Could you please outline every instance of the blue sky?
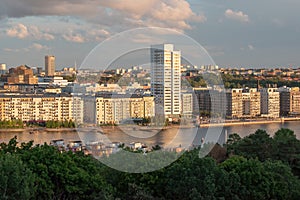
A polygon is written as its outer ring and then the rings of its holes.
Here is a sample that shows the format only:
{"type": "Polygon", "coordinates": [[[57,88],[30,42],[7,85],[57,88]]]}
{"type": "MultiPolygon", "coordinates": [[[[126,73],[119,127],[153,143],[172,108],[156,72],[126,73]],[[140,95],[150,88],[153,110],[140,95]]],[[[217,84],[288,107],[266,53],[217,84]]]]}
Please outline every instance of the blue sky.
{"type": "MultiPolygon", "coordinates": [[[[300,0],[265,0],[261,1],[255,0],[250,1],[234,0],[151,0],[109,0],[53,0],[49,1],[43,0],[1,0],[0,5],[0,63],[5,63],[9,66],[17,66],[23,64],[34,66],[44,66],[44,54],[55,54],[58,68],[72,66],[76,60],[79,65],[92,49],[102,41],[120,32],[135,28],[151,26],[175,29],[193,38],[204,47],[219,66],[248,67],[279,67],[300,66],[300,14],[298,10],[300,6],[300,0]]],[[[150,38],[143,36],[136,36],[139,41],[150,38]]]]}

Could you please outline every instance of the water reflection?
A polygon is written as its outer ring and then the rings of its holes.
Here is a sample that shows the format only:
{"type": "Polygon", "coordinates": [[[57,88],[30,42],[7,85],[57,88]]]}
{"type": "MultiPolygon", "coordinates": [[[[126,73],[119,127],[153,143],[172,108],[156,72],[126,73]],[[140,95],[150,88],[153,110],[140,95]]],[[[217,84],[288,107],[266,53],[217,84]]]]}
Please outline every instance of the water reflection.
{"type": "Polygon", "coordinates": [[[238,133],[242,138],[254,132],[258,129],[264,129],[272,136],[279,128],[288,128],[294,131],[298,139],[300,139],[300,126],[299,122],[287,122],[285,123],[262,124],[254,125],[241,125],[224,127],[223,129],[217,127],[207,128],[203,128],[183,129],[179,131],[175,128],[169,128],[159,132],[154,136],[147,138],[136,138],[124,133],[121,131],[112,131],[108,134],[103,135],[98,131],[58,131],[52,132],[42,131],[38,131],[31,134],[27,131],[21,132],[0,132],[0,142],[7,142],[16,135],[19,142],[28,142],[32,140],[37,144],[50,143],[51,140],[58,139],[63,139],[67,142],[77,140],[83,140],[83,142],[87,142],[105,140],[109,143],[114,142],[121,142],[127,144],[127,145],[132,142],[141,142],[147,144],[149,147],[159,145],[169,147],[178,147],[176,146],[188,147],[192,145],[200,145],[202,139],[206,142],[213,142],[218,141],[219,144],[223,144],[225,141],[226,134],[238,133]]]}

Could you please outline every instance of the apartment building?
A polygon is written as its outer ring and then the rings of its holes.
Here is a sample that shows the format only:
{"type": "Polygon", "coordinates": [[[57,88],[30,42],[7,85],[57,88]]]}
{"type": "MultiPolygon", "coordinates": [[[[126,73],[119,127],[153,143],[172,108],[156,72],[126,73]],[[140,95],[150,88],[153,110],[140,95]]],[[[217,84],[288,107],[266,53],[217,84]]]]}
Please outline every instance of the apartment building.
{"type": "Polygon", "coordinates": [[[282,87],[278,89],[278,90],[280,94],[280,115],[282,116],[295,115],[299,115],[300,113],[300,94],[299,87],[291,87],[293,88],[286,87],[282,87]]]}
{"type": "Polygon", "coordinates": [[[150,96],[145,96],[134,94],[129,95],[127,94],[100,94],[95,97],[89,98],[89,102],[87,102],[88,106],[91,109],[95,105],[95,113],[91,113],[95,116],[91,116],[90,112],[85,114],[89,116],[84,116],[87,119],[92,119],[93,122],[94,117],[97,124],[118,124],[124,122],[124,120],[146,118],[155,116],[155,106],[154,97],[150,96]]]}
{"type": "Polygon", "coordinates": [[[162,44],[160,45],[151,45],[151,90],[152,94],[155,98],[156,104],[160,105],[163,109],[164,115],[168,117],[180,115],[181,99],[181,52],[174,50],[174,44],[162,44]]]}
{"type": "Polygon", "coordinates": [[[182,93],[181,96],[181,114],[183,118],[191,119],[193,114],[193,97],[192,93],[182,93]]]}
{"type": "Polygon", "coordinates": [[[34,76],[33,71],[30,67],[22,65],[21,66],[14,68],[9,69],[9,72],[7,76],[7,83],[10,84],[37,84],[38,80],[36,76],[34,76]]]}
{"type": "Polygon", "coordinates": [[[205,114],[210,114],[215,117],[224,117],[226,113],[227,103],[226,93],[222,88],[218,89],[198,88],[194,88],[194,95],[193,102],[194,106],[193,107],[193,111],[194,115],[205,114]]]}
{"type": "Polygon", "coordinates": [[[243,111],[243,117],[256,117],[260,116],[261,112],[260,97],[260,92],[255,88],[246,88],[248,89],[243,89],[242,93],[243,111]]]}
{"type": "Polygon", "coordinates": [[[71,120],[79,123],[83,123],[83,101],[79,98],[73,98],[72,96],[65,94],[50,94],[38,95],[30,94],[26,95],[22,94],[0,94],[0,120],[22,119],[22,121],[39,120],[47,121],[52,120],[62,121],[67,120],[71,120]]]}
{"type": "Polygon", "coordinates": [[[278,118],[280,113],[280,95],[277,88],[263,88],[259,90],[261,95],[261,116],[263,117],[278,118]]]}
{"type": "Polygon", "coordinates": [[[230,118],[239,118],[243,117],[243,101],[242,97],[243,93],[241,92],[244,90],[240,89],[230,89],[226,91],[226,97],[227,101],[226,110],[226,116],[230,118]]]}
{"type": "Polygon", "coordinates": [[[194,97],[193,105],[195,106],[193,108],[194,114],[200,113],[198,114],[210,113],[211,111],[211,100],[210,93],[209,89],[205,88],[193,88],[194,94],[195,94],[194,97]]]}

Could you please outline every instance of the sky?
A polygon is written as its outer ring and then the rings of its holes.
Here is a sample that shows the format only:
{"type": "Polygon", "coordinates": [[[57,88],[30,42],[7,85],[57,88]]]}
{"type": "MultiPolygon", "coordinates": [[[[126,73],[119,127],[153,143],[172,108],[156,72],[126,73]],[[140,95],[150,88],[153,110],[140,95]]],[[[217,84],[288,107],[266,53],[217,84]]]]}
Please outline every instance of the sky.
{"type": "MultiPolygon", "coordinates": [[[[300,14],[298,10],[300,6],[300,0],[265,0],[261,1],[255,0],[249,1],[233,0],[119,0],[24,0],[0,0],[0,63],[6,63],[9,68],[25,64],[31,66],[44,66],[44,56],[48,54],[55,55],[57,68],[70,67],[76,62],[79,66],[93,49],[102,42],[108,40],[121,32],[144,27],[158,27],[172,29],[191,38],[204,47],[217,65],[224,67],[243,67],[248,68],[271,67],[300,67],[300,14]]],[[[154,42],[160,41],[153,38],[149,41],[149,35],[141,34],[133,34],[129,37],[135,37],[135,42],[154,42]]],[[[105,56],[105,52],[101,51],[99,56],[105,56]]]]}

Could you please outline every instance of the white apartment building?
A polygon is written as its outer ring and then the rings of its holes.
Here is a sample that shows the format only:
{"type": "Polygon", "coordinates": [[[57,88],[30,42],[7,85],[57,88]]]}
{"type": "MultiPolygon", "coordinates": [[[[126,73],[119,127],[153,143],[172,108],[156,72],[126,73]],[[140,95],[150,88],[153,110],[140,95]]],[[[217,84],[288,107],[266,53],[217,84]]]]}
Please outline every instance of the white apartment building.
{"type": "Polygon", "coordinates": [[[261,95],[261,116],[264,117],[277,118],[279,117],[280,109],[280,95],[277,88],[263,88],[259,90],[261,95]]]}
{"type": "Polygon", "coordinates": [[[174,44],[162,44],[160,45],[152,45],[151,48],[151,93],[155,98],[155,102],[158,108],[163,108],[163,114],[167,117],[181,114],[181,95],[180,97],[181,89],[181,52],[174,50],[174,44]]]}

